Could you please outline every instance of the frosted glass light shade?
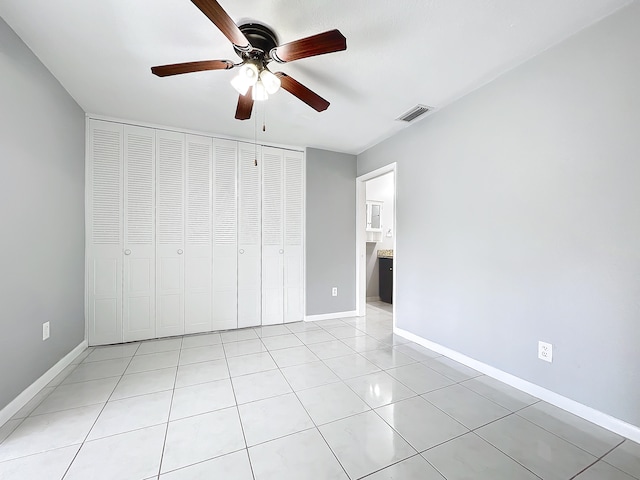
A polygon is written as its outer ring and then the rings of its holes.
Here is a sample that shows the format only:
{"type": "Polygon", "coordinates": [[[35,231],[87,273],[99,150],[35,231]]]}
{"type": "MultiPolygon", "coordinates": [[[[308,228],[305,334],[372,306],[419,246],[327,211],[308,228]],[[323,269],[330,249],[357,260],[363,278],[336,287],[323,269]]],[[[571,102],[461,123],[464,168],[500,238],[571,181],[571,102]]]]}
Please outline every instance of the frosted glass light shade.
{"type": "Polygon", "coordinates": [[[268,94],[273,94],[277,92],[281,86],[281,82],[279,78],[271,72],[265,68],[260,74],[260,79],[266,90],[268,94]]]}
{"type": "Polygon", "coordinates": [[[231,84],[234,88],[241,95],[245,95],[247,92],[250,86],[241,76],[237,75],[231,80],[231,84]]]}
{"type": "Polygon", "coordinates": [[[253,89],[253,99],[256,101],[264,101],[268,99],[268,93],[262,81],[258,81],[255,85],[253,89]]]}
{"type": "Polygon", "coordinates": [[[237,76],[232,79],[231,84],[241,95],[245,95],[247,91],[251,86],[255,85],[259,78],[259,74],[257,66],[251,63],[245,63],[240,69],[237,76]]]}

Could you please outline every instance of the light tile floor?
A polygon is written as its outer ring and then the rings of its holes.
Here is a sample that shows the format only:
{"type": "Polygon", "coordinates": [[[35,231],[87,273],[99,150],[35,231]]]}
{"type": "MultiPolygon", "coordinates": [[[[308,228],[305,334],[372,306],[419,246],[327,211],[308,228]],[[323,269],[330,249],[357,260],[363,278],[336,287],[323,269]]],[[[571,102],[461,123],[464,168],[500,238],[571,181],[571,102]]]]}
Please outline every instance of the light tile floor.
{"type": "Polygon", "coordinates": [[[368,305],[366,317],[281,325],[88,349],[0,430],[0,480],[58,480],[62,479],[153,480],[217,479],[226,480],[353,480],[363,478],[370,480],[530,480],[640,480],[640,446],[413,343],[392,334],[390,307],[374,303],[368,305]]]}

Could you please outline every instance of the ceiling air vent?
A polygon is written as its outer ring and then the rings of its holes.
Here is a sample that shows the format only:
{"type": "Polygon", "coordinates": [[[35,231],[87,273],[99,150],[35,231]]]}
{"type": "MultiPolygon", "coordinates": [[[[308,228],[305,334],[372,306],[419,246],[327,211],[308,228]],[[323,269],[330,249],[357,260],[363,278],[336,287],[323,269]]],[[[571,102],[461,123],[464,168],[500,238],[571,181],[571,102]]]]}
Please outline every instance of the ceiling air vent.
{"type": "Polygon", "coordinates": [[[407,122],[411,122],[421,116],[432,110],[432,107],[427,106],[423,105],[418,105],[412,109],[399,117],[396,120],[407,122]]]}

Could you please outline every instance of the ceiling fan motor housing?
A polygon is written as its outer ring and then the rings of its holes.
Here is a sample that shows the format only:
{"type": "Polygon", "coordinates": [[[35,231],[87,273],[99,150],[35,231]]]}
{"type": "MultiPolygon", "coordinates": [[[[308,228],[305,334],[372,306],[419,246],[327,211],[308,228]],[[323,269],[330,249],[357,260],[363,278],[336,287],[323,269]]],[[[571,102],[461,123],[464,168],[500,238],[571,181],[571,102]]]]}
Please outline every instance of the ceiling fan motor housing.
{"type": "Polygon", "coordinates": [[[239,28],[249,41],[253,48],[248,52],[244,52],[234,45],[234,49],[238,55],[244,60],[251,59],[266,61],[270,61],[269,52],[279,44],[278,39],[274,31],[265,25],[258,23],[246,23],[238,26],[239,28]]]}

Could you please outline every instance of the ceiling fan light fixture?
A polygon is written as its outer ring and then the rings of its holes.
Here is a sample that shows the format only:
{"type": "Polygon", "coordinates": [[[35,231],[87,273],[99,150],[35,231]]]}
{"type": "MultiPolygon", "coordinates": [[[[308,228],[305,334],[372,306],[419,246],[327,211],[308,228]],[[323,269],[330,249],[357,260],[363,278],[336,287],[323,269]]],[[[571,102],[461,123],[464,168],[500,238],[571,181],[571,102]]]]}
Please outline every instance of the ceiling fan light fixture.
{"type": "Polygon", "coordinates": [[[239,120],[250,119],[255,100],[262,101],[267,100],[269,95],[275,93],[282,88],[320,113],[329,107],[328,101],[283,72],[272,73],[267,67],[270,62],[286,63],[310,57],[346,50],[346,38],[336,29],[313,35],[283,44],[279,44],[278,37],[270,27],[262,23],[250,21],[237,25],[217,0],[191,0],[195,5],[218,29],[231,43],[242,62],[238,63],[227,60],[207,60],[156,66],[151,68],[151,73],[159,77],[163,77],[203,71],[226,70],[238,67],[238,74],[229,82],[240,95],[237,106],[235,118],[239,120]]]}
{"type": "Polygon", "coordinates": [[[262,81],[258,81],[255,85],[253,89],[253,97],[254,101],[264,101],[268,99],[268,92],[265,86],[262,81]]]}
{"type": "Polygon", "coordinates": [[[259,78],[259,72],[258,68],[255,64],[251,63],[245,63],[240,69],[237,76],[232,79],[231,84],[241,95],[245,95],[249,88],[255,85],[259,78]]]}
{"type": "Polygon", "coordinates": [[[280,89],[281,83],[280,79],[266,68],[261,71],[260,76],[260,80],[266,90],[268,94],[274,94],[280,89]]]}

